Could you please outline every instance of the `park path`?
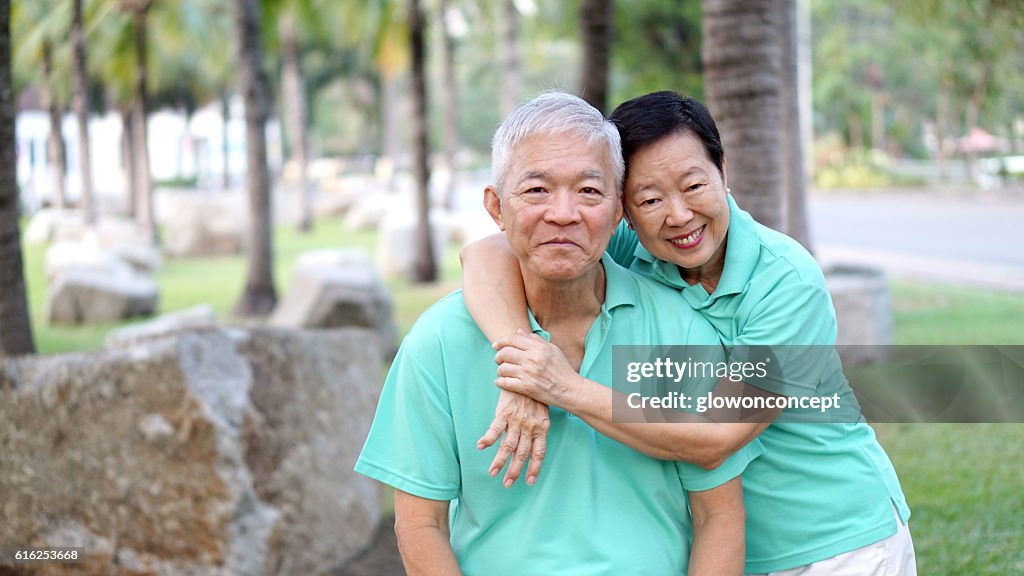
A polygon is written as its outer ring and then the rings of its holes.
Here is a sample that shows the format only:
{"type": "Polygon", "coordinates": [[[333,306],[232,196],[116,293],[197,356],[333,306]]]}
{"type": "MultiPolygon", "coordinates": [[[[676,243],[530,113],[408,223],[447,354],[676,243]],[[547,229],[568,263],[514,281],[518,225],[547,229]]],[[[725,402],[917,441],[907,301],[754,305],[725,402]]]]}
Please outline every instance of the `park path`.
{"type": "Polygon", "coordinates": [[[872,265],[882,268],[889,276],[972,286],[1024,293],[1024,192],[1016,196],[1008,194],[943,195],[942,193],[915,193],[813,194],[809,199],[809,218],[816,256],[823,264],[840,263],[872,265]]]}

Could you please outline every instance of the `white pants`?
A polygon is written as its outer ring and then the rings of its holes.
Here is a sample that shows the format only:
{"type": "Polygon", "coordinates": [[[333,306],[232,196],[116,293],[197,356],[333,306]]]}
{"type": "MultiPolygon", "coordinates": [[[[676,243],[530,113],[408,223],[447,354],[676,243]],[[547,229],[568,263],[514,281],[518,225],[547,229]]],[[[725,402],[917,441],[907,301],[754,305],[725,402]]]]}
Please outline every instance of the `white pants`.
{"type": "Polygon", "coordinates": [[[895,535],[875,543],[804,566],[770,573],[762,576],[917,576],[915,553],[909,528],[897,517],[898,531],[895,535]]]}

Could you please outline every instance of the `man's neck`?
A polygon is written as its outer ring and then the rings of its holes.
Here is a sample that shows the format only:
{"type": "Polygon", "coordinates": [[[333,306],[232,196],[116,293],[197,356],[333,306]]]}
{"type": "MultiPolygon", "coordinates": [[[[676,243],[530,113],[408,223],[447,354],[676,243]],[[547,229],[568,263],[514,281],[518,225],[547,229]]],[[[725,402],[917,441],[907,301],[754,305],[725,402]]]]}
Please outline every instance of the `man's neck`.
{"type": "Polygon", "coordinates": [[[606,282],[604,267],[600,263],[589,273],[572,281],[560,282],[548,282],[524,277],[528,305],[536,320],[551,336],[552,342],[561,349],[575,369],[579,370],[583,357],[585,337],[594,320],[598,315],[605,300],[606,282]]]}

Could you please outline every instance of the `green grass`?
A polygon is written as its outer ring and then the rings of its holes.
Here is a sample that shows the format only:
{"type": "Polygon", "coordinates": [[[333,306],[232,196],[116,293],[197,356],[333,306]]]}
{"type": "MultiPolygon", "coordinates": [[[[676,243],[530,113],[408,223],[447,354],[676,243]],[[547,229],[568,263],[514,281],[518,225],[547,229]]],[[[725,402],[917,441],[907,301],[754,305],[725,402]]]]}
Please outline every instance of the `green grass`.
{"type": "MultiPolygon", "coordinates": [[[[955,575],[1000,575],[1024,573],[1024,488],[1024,424],[875,424],[879,439],[893,461],[912,510],[911,526],[920,574],[955,575]]],[[[897,281],[892,284],[895,342],[899,344],[1024,344],[1024,333],[1019,324],[1024,315],[1024,296],[966,288],[897,281]]]]}
{"type": "MultiPolygon", "coordinates": [[[[1024,424],[980,425],[934,424],[883,424],[875,427],[899,474],[913,512],[911,524],[921,575],[996,575],[1024,573],[1024,513],[1024,424]]],[[[1024,295],[909,282],[896,282],[892,285],[895,339],[897,344],[1024,344],[1020,321],[1024,316],[1024,295]]],[[[230,321],[230,312],[242,289],[245,264],[242,256],[167,261],[158,278],[162,295],[160,313],[206,302],[214,307],[222,321],[230,321]]],[[[45,325],[45,282],[43,271],[44,247],[26,246],[26,274],[38,348],[42,354],[101,348],[104,335],[115,325],[63,327],[45,325]]],[[[356,246],[374,254],[376,234],[346,232],[339,219],[319,221],[311,234],[301,236],[288,226],[275,229],[275,276],[280,295],[286,292],[296,255],[307,249],[356,246]]],[[[450,249],[441,264],[441,281],[433,285],[412,285],[402,278],[386,281],[395,301],[396,320],[403,335],[426,307],[458,286],[459,268],[456,249],[450,249]]]]}

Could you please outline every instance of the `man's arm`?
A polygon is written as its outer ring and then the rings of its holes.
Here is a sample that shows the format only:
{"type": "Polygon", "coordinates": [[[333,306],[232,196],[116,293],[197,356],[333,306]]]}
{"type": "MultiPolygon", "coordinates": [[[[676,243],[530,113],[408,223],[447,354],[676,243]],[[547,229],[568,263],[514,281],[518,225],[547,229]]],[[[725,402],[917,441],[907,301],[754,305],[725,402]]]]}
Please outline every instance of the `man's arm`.
{"type": "Polygon", "coordinates": [[[400,552],[406,572],[410,576],[443,576],[462,575],[450,542],[448,519],[449,502],[422,498],[396,489],[394,499],[395,517],[395,531],[400,552]]]}
{"type": "Polygon", "coordinates": [[[743,573],[745,557],[745,510],[742,498],[741,478],[737,476],[724,484],[710,490],[688,493],[693,523],[694,536],[688,571],[689,576],[708,575],[739,575],[743,573]]]}

